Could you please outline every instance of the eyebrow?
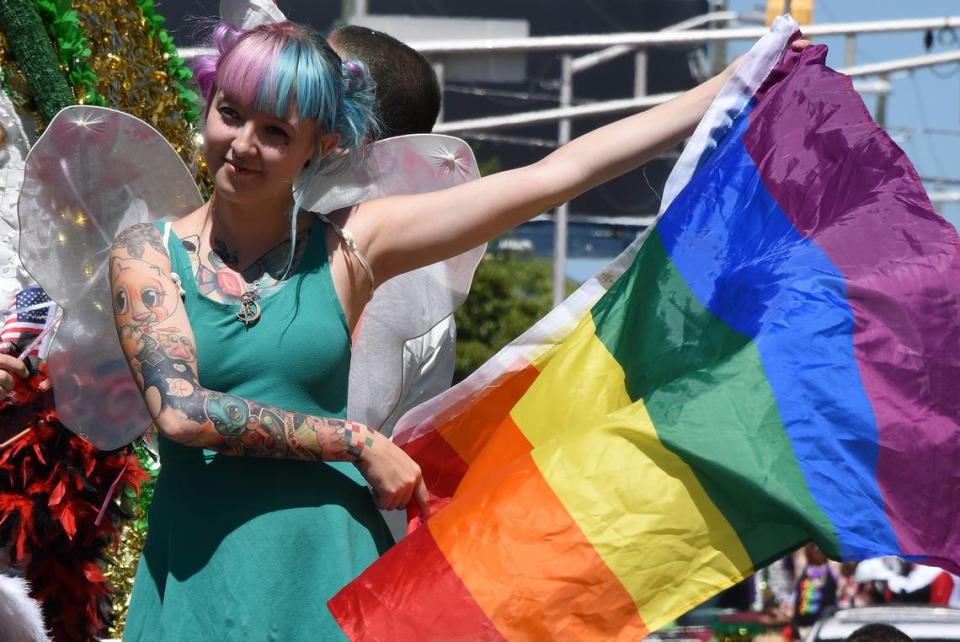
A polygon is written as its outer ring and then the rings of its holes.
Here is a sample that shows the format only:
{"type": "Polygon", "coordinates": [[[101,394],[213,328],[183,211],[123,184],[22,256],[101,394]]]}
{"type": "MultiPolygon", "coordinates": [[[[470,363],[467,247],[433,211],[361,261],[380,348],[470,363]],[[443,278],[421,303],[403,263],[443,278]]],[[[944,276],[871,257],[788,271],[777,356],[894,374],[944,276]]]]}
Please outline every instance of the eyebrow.
{"type": "Polygon", "coordinates": [[[257,110],[253,107],[247,106],[243,106],[243,101],[231,96],[221,89],[217,95],[220,98],[214,98],[221,104],[225,102],[234,107],[240,107],[250,111],[265,115],[269,119],[275,123],[290,129],[294,132],[299,132],[301,121],[298,120],[293,122],[279,118],[270,113],[257,110]]]}

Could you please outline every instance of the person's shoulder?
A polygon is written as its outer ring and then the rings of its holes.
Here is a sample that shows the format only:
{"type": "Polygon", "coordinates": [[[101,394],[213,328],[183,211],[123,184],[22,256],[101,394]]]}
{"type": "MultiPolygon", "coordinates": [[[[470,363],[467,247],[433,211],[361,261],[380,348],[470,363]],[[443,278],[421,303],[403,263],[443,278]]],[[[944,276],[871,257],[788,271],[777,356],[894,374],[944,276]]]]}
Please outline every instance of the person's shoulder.
{"type": "Polygon", "coordinates": [[[336,225],[344,229],[359,208],[359,205],[351,205],[335,210],[324,215],[327,220],[336,225]]]}
{"type": "Polygon", "coordinates": [[[114,240],[110,252],[111,261],[133,259],[159,265],[169,264],[169,255],[159,228],[152,222],[138,222],[120,231],[114,240]]]}
{"type": "Polygon", "coordinates": [[[207,217],[209,209],[205,204],[192,212],[179,218],[171,223],[172,229],[177,236],[182,239],[192,235],[199,234],[203,227],[207,217]]]}

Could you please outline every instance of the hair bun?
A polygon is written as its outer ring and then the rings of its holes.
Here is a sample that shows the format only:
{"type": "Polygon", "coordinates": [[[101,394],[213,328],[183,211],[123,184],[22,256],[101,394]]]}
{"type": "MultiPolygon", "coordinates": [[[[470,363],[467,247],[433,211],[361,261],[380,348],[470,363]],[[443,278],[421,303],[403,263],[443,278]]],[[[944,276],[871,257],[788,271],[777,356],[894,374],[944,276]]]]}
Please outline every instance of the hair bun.
{"type": "Polygon", "coordinates": [[[226,22],[220,22],[215,29],[213,38],[215,46],[221,56],[235,45],[239,37],[243,32],[238,28],[226,22]]]}
{"type": "Polygon", "coordinates": [[[348,94],[353,94],[372,90],[373,86],[373,82],[364,64],[361,61],[354,59],[343,61],[341,68],[342,73],[345,83],[345,87],[348,94]]]}

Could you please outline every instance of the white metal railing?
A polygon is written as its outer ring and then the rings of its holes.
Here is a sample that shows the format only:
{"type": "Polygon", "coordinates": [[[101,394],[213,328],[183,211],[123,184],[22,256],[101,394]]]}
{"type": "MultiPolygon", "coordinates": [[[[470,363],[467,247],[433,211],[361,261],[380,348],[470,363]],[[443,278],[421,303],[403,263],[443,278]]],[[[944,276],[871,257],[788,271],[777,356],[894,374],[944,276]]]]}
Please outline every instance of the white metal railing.
{"type": "MultiPolygon", "coordinates": [[[[610,100],[590,104],[559,108],[554,108],[500,116],[450,121],[438,124],[435,128],[435,132],[448,134],[472,131],[502,129],[557,121],[563,118],[572,119],[604,115],[612,115],[652,107],[675,97],[679,93],[666,93],[633,98],[610,100]]],[[[879,76],[907,69],[914,69],[945,64],[960,63],[960,51],[921,56],[843,68],[838,71],[853,77],[879,76]]]]}
{"type": "MultiPolygon", "coordinates": [[[[694,46],[708,43],[758,39],[769,31],[766,27],[749,27],[718,30],[692,30],[677,32],[642,32],[590,35],[552,36],[521,38],[417,42],[408,43],[426,56],[455,54],[503,52],[566,51],[604,48],[616,45],[624,45],[636,48],[659,46],[694,46]]],[[[855,22],[808,25],[802,28],[807,37],[842,36],[849,34],[864,35],[874,33],[886,33],[945,28],[960,28],[960,16],[934,18],[855,22]]]]}
{"type": "MultiPolygon", "coordinates": [[[[574,59],[572,69],[574,73],[584,70],[637,50],[639,46],[619,44],[604,49],[586,54],[574,59]]],[[[708,13],[685,20],[660,30],[660,33],[676,32],[690,30],[705,24],[740,20],[740,14],[733,11],[721,11],[708,13]]]]}
{"type": "Polygon", "coordinates": [[[960,62],[960,51],[949,52],[912,57],[847,67],[842,70],[845,74],[855,77],[882,75],[905,70],[939,65],[960,62]]]}
{"type": "MultiPolygon", "coordinates": [[[[425,55],[443,55],[488,52],[498,52],[598,50],[618,45],[636,48],[659,46],[694,46],[709,43],[742,40],[756,40],[769,31],[762,27],[749,27],[718,30],[697,30],[661,32],[642,32],[609,34],[473,40],[465,41],[436,41],[408,43],[425,55]]],[[[949,16],[940,18],[934,18],[837,23],[804,26],[804,34],[810,37],[860,35],[946,28],[960,28],[960,16],[949,16]]],[[[212,49],[200,47],[185,47],[178,50],[179,55],[187,61],[199,55],[213,53],[212,49]]]]}
{"type": "MultiPolygon", "coordinates": [[[[570,109],[573,104],[573,84],[575,74],[589,69],[632,52],[635,59],[634,94],[637,99],[647,94],[647,48],[620,44],[575,58],[569,53],[562,55],[559,101],[561,111],[570,109]]],[[[552,293],[554,306],[559,305],[566,296],[566,281],[567,235],[569,212],[569,202],[564,202],[555,211],[556,220],[554,244],[555,249],[552,293]]],[[[668,33],[679,32],[710,24],[735,20],[740,17],[736,12],[711,12],[662,28],[659,33],[668,33]]],[[[558,127],[558,145],[566,144],[570,140],[572,120],[568,115],[560,115],[558,127]]],[[[442,63],[436,62],[435,66],[442,67],[442,63]]]]}
{"type": "Polygon", "coordinates": [[[630,98],[609,100],[590,104],[546,109],[502,116],[486,117],[439,123],[434,129],[435,133],[451,134],[472,131],[502,129],[555,122],[565,119],[573,119],[617,114],[649,108],[660,104],[678,96],[680,92],[674,92],[630,98]]]}

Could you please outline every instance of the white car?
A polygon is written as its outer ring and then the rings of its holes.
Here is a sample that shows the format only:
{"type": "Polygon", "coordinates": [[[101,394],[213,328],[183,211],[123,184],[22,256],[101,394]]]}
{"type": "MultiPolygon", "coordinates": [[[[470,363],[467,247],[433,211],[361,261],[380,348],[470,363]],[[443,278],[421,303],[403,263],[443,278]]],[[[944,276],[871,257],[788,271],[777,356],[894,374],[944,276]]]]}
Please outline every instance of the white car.
{"type": "Polygon", "coordinates": [[[937,642],[960,641],[960,609],[919,605],[881,605],[868,607],[844,609],[823,618],[814,626],[805,642],[842,642],[853,632],[866,624],[881,623],[894,626],[917,642],[937,642]]]}

